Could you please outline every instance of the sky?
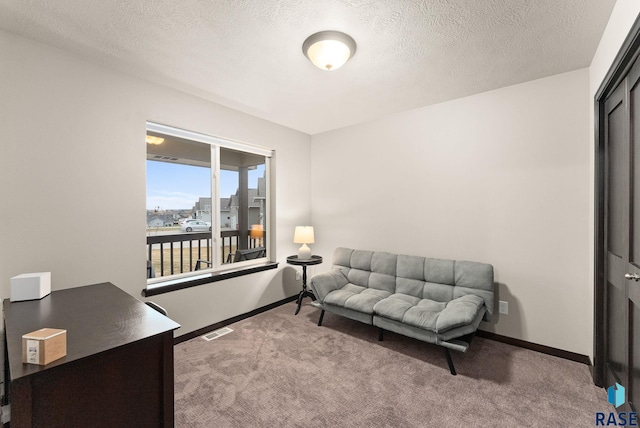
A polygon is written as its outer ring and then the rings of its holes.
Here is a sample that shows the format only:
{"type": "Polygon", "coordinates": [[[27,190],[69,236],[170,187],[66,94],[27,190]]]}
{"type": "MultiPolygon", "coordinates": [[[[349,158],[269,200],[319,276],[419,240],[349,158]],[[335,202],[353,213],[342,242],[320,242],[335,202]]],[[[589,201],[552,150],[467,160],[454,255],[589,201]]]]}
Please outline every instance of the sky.
{"type": "MultiPolygon", "coordinates": [[[[211,197],[211,170],[208,168],[147,160],[147,195],[146,206],[148,210],[157,209],[164,210],[191,209],[200,197],[211,197]]],[[[222,170],[220,174],[220,197],[227,198],[236,193],[238,185],[238,172],[222,170]]],[[[264,165],[254,170],[249,170],[249,188],[257,188],[258,177],[262,177],[264,173],[264,165]]]]}

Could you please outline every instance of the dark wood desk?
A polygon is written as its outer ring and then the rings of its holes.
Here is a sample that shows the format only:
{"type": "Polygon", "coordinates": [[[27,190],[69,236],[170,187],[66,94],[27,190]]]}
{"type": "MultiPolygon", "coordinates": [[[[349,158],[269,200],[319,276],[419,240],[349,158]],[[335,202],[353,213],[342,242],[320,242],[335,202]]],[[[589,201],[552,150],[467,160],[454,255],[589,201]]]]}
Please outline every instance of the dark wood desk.
{"type": "Polygon", "coordinates": [[[174,413],[173,331],[180,326],[110,283],[102,283],[88,286],[56,291],[41,300],[18,302],[3,301],[5,329],[5,371],[11,409],[11,428],[34,427],[174,427],[174,413]],[[44,366],[22,363],[22,335],[44,327],[67,329],[67,356],[44,366]]]}

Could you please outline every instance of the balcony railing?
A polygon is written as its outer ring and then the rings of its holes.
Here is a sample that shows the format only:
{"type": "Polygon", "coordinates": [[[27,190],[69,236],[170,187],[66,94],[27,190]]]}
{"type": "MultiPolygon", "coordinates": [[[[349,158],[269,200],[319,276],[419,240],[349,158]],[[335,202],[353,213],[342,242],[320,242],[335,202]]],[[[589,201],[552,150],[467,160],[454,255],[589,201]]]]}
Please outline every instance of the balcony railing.
{"type": "MultiPolygon", "coordinates": [[[[205,268],[211,265],[212,257],[212,237],[210,232],[200,232],[198,233],[187,233],[147,236],[148,278],[165,276],[194,271],[205,268]]],[[[247,238],[247,246],[239,246],[240,231],[236,230],[220,231],[221,237],[220,255],[222,264],[233,263],[236,251],[245,248],[251,249],[260,247],[260,239],[247,238]]]]}

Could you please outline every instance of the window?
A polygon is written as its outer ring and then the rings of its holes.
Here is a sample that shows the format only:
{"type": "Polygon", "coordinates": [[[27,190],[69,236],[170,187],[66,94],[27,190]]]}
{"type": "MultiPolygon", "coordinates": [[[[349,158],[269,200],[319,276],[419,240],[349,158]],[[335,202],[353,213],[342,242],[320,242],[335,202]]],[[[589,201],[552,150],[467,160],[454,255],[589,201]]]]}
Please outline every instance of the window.
{"type": "Polygon", "coordinates": [[[270,179],[269,169],[272,150],[148,122],[147,127],[147,189],[146,193],[147,215],[147,291],[170,286],[197,280],[201,283],[215,281],[213,274],[227,271],[240,272],[244,269],[254,271],[256,265],[266,263],[269,259],[270,179]]]}

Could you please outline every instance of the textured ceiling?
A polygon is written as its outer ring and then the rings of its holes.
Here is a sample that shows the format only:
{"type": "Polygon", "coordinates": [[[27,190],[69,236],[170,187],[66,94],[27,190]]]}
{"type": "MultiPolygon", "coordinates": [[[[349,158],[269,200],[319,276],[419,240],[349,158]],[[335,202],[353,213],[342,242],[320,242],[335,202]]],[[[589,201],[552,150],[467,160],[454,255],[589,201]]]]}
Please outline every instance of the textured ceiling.
{"type": "Polygon", "coordinates": [[[374,119],[398,112],[589,66],[616,0],[326,0],[0,0],[0,28],[77,54],[99,64],[178,89],[298,130],[312,134],[374,119]],[[357,53],[345,66],[333,72],[325,72],[314,67],[302,53],[301,46],[307,36],[321,30],[338,30],[350,34],[357,42],[357,53]]]}

